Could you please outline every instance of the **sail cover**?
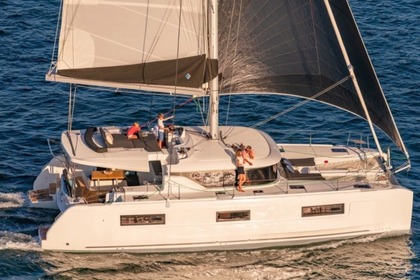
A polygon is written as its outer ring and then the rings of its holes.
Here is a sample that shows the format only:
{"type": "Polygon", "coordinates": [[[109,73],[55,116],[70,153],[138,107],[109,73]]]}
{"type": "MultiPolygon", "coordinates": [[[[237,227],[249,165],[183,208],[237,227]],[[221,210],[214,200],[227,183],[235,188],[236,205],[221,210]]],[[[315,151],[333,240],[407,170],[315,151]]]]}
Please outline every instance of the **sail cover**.
{"type": "Polygon", "coordinates": [[[203,34],[207,34],[207,24],[206,7],[201,1],[191,0],[162,0],[158,1],[138,0],[63,0],[59,49],[55,79],[62,77],[69,78],[71,83],[83,83],[106,86],[110,83],[120,83],[116,86],[129,88],[133,85],[146,84],[168,86],[171,90],[175,87],[200,88],[209,80],[217,75],[217,60],[211,60],[206,54],[208,38],[203,34]]]}
{"type": "MultiPolygon", "coordinates": [[[[320,0],[263,0],[259,1],[244,0],[240,1],[219,1],[219,70],[221,78],[220,84],[221,92],[227,93],[250,92],[280,93],[309,98],[348,76],[349,72],[324,3],[320,0]]],[[[350,60],[360,87],[372,121],[388,135],[404,151],[406,151],[380,86],[350,9],[346,0],[333,0],[330,4],[350,60]]],[[[347,110],[362,117],[366,118],[352,81],[348,80],[317,98],[316,100],[347,110]]]]}

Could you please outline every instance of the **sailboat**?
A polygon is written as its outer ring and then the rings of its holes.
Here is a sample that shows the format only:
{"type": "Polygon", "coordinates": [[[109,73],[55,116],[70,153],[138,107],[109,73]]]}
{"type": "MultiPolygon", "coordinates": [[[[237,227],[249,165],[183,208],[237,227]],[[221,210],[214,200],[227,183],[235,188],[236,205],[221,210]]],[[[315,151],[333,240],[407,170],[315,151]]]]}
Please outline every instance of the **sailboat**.
{"type": "Polygon", "coordinates": [[[46,75],[47,81],[70,84],[68,129],[60,134],[60,152],[53,152],[52,141],[48,141],[53,158],[41,171],[28,194],[32,207],[57,209],[61,212],[52,223],[39,229],[40,242],[43,250],[70,252],[170,252],[249,249],[311,244],[373,235],[382,236],[410,234],[413,199],[413,192],[398,183],[396,174],[410,168],[410,159],[378,80],[347,1],[343,0],[268,0],[260,1],[174,0],[148,1],[63,0],[60,11],[58,47],[54,47],[53,61],[46,75]],[[365,119],[377,147],[372,148],[361,141],[347,145],[300,143],[278,143],[266,132],[254,127],[219,125],[219,103],[221,97],[239,94],[288,95],[333,106],[365,119]],[[152,130],[142,129],[136,139],[127,139],[127,126],[99,126],[72,129],[76,88],[92,87],[152,95],[158,94],[208,100],[208,123],[201,126],[171,126],[166,130],[164,147],[160,147],[152,130]],[[243,191],[238,191],[235,153],[242,153],[241,143],[251,146],[256,155],[245,166],[246,181],[242,185],[243,191]],[[397,167],[391,166],[391,150],[382,150],[376,130],[384,131],[407,160],[397,167]]]}

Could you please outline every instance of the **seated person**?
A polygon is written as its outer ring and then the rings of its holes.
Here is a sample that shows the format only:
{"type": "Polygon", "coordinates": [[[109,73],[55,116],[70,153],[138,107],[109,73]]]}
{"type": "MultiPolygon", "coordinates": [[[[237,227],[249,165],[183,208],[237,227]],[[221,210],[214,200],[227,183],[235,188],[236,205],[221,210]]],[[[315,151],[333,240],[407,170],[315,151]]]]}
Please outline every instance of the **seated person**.
{"type": "Polygon", "coordinates": [[[243,155],[245,159],[246,158],[254,159],[255,155],[254,151],[251,146],[248,145],[243,151],[243,155]]]}
{"type": "Polygon", "coordinates": [[[136,122],[134,122],[132,126],[128,129],[127,136],[128,139],[138,139],[138,131],[139,133],[141,129],[138,123],[136,122]]]}

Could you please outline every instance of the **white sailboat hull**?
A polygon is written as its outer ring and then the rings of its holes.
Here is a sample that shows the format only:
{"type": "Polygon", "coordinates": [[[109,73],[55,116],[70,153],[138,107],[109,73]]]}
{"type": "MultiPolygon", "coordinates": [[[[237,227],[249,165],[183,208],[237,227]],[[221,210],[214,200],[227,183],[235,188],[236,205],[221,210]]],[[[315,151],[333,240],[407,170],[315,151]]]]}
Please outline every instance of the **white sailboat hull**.
{"type": "MultiPolygon", "coordinates": [[[[242,249],[305,244],[375,234],[397,234],[410,232],[413,197],[413,193],[398,184],[393,174],[410,167],[409,157],[364,46],[347,1],[292,1],[265,1],[263,9],[257,1],[249,1],[244,9],[227,1],[187,1],[182,6],[167,0],[157,4],[141,1],[121,3],[117,12],[113,3],[102,1],[94,5],[89,1],[63,1],[57,59],[52,64],[46,79],[62,82],[120,89],[151,90],[147,94],[165,93],[195,97],[208,96],[208,126],[164,126],[162,122],[176,116],[159,117],[160,136],[144,129],[133,137],[128,127],[108,126],[92,126],[79,130],[71,130],[77,86],[72,86],[69,95],[69,129],[61,134],[61,154],[42,170],[29,194],[33,207],[59,208],[61,213],[50,227],[40,229],[40,239],[44,250],[79,252],[112,252],[116,251],[157,252],[242,249]],[[348,136],[346,146],[312,144],[312,133],[307,144],[279,144],[267,133],[256,128],[297,108],[292,107],[250,127],[219,126],[219,99],[222,94],[243,94],[288,95],[322,102],[347,111],[367,120],[375,145],[373,150],[361,138],[354,141],[348,136]],[[373,125],[383,130],[406,156],[407,163],[396,170],[392,168],[390,151],[384,155],[373,125]],[[230,26],[241,26],[236,32],[230,26]],[[357,145],[348,148],[350,140],[357,145]]],[[[246,121],[258,119],[257,115],[249,114],[246,121]]],[[[299,135],[303,130],[292,120],[299,135]]],[[[241,119],[246,111],[236,110],[241,119]]],[[[309,123],[314,121],[304,116],[309,123]]]]}
{"type": "Polygon", "coordinates": [[[41,235],[43,249],[57,251],[80,252],[108,252],[121,251],[144,252],[158,252],[245,249],[297,245],[376,234],[402,234],[410,232],[413,195],[411,191],[397,186],[389,189],[377,190],[359,190],[311,193],[245,196],[236,196],[230,199],[205,199],[158,201],[149,201],[145,200],[136,202],[83,205],[74,205],[61,214],[50,228],[41,235]],[[121,215],[165,214],[165,223],[154,225],[121,225],[121,215]],[[331,205],[333,204],[344,204],[344,213],[307,216],[302,217],[302,208],[308,206],[331,205]],[[250,211],[249,220],[225,221],[217,221],[217,212],[250,211]]]}

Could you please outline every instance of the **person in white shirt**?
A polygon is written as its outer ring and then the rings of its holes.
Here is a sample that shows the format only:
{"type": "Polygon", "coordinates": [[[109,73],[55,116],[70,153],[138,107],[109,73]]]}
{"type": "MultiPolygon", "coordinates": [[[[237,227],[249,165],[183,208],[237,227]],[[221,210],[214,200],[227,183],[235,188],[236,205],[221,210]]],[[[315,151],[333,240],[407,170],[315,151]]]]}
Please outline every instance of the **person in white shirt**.
{"type": "Polygon", "coordinates": [[[173,118],[173,116],[165,118],[164,119],[164,115],[162,113],[158,115],[158,119],[157,123],[158,129],[158,145],[162,150],[164,137],[165,131],[169,129],[165,127],[164,122],[165,121],[173,118]]]}

